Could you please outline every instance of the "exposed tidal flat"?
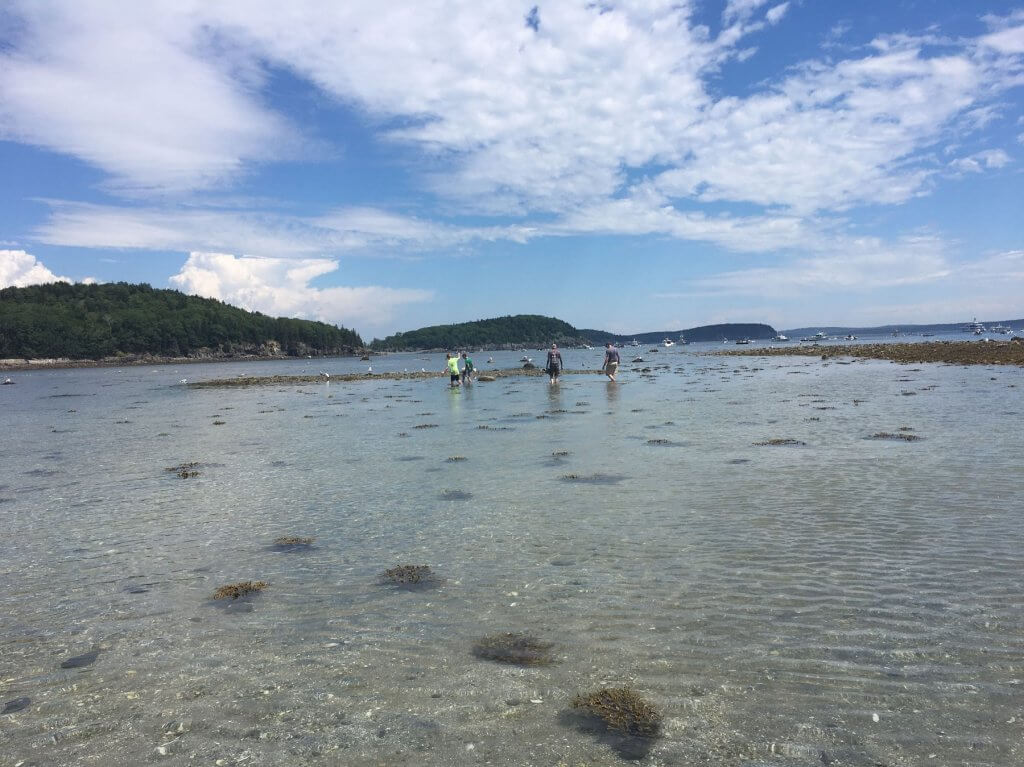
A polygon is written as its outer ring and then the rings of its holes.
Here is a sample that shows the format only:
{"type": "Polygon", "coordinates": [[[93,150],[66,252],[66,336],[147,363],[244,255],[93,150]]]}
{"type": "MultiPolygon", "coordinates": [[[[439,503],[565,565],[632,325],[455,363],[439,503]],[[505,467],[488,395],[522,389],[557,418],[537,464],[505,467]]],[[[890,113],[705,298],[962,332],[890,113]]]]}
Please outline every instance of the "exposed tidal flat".
{"type": "MultiPolygon", "coordinates": [[[[675,349],[624,364],[617,386],[596,375],[568,375],[554,388],[544,378],[512,376],[453,392],[439,377],[337,381],[366,371],[357,361],[335,363],[328,383],[305,363],[223,363],[205,366],[30,371],[0,391],[6,447],[0,483],[0,764],[447,765],[457,764],[558,765],[1012,765],[1024,762],[1024,481],[1021,368],[791,357],[718,358],[675,349]],[[310,379],[265,386],[195,389],[179,380],[306,375],[310,379]]],[[[375,371],[438,370],[438,357],[395,355],[372,362],[375,371]]],[[[566,351],[568,368],[594,370],[601,351],[566,351]]],[[[516,367],[518,355],[495,353],[495,369],[516,367]]]]}

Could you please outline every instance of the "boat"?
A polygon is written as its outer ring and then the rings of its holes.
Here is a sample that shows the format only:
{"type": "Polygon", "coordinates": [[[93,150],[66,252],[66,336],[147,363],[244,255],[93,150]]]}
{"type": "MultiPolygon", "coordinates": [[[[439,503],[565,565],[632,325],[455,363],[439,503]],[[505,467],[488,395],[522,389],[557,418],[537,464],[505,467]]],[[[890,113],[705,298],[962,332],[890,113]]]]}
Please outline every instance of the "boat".
{"type": "Polygon", "coordinates": [[[778,342],[785,342],[789,341],[789,338],[783,334],[780,333],[773,337],[771,341],[778,342]]]}
{"type": "Polygon", "coordinates": [[[520,362],[530,362],[532,361],[530,357],[524,355],[520,358],[520,362]]]}
{"type": "Polygon", "coordinates": [[[803,342],[818,342],[826,339],[827,337],[825,333],[819,330],[815,335],[801,338],[800,341],[803,342]]]}
{"type": "Polygon", "coordinates": [[[690,343],[685,337],[683,334],[680,334],[678,338],[676,343],[680,345],[687,345],[690,343]]]}
{"type": "Polygon", "coordinates": [[[748,338],[743,338],[745,339],[737,339],[735,342],[736,345],[744,345],[751,344],[752,340],[748,338]]]}
{"type": "Polygon", "coordinates": [[[7,377],[2,383],[2,385],[13,385],[15,382],[9,377],[7,377]]]}
{"type": "Polygon", "coordinates": [[[1010,327],[1000,324],[998,324],[989,329],[992,332],[1003,334],[1007,334],[1012,331],[1010,327]]]}
{"type": "Polygon", "coordinates": [[[975,335],[980,335],[986,331],[985,326],[977,321],[976,316],[970,323],[966,323],[962,328],[963,332],[972,333],[975,335]]]}
{"type": "Polygon", "coordinates": [[[633,363],[637,363],[644,362],[644,359],[640,356],[636,356],[631,360],[633,363]]]}
{"type": "Polygon", "coordinates": [[[667,338],[663,340],[663,346],[667,347],[671,347],[674,346],[674,342],[670,339],[667,338]]]}
{"type": "Polygon", "coordinates": [[[844,337],[844,340],[850,341],[855,340],[857,340],[857,336],[850,334],[849,334],[844,337]]]}
{"type": "Polygon", "coordinates": [[[630,346],[635,347],[639,347],[640,345],[636,339],[633,339],[630,345],[630,346]]]}

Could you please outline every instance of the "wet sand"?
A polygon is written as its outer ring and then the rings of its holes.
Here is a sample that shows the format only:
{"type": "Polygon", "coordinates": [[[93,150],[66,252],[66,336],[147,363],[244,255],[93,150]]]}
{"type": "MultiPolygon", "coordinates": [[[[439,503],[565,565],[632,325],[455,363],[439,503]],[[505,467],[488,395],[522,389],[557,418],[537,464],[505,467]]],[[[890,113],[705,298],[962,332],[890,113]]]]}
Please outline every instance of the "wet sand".
{"type": "Polygon", "coordinates": [[[721,351],[716,354],[735,356],[812,356],[825,358],[849,356],[912,363],[935,362],[958,364],[977,364],[1024,365],[1024,340],[1016,338],[1010,341],[946,341],[911,343],[887,343],[881,344],[792,346],[721,351]]]}

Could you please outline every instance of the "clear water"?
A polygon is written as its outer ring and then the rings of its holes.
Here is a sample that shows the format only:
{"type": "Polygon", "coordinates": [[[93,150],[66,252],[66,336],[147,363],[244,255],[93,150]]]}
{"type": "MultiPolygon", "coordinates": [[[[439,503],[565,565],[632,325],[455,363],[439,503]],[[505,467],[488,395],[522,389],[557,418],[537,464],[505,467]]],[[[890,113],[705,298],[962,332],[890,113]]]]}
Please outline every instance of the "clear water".
{"type": "MultiPolygon", "coordinates": [[[[397,355],[373,359],[33,371],[0,390],[3,459],[0,480],[0,705],[26,697],[29,705],[0,716],[0,764],[519,765],[705,764],[710,765],[1011,765],[1024,763],[1024,459],[1024,382],[1021,369],[694,355],[692,347],[650,353],[643,347],[647,375],[625,358],[619,386],[596,376],[568,376],[554,389],[542,378],[508,378],[452,393],[443,379],[192,391],[178,380],[245,375],[443,368],[441,355],[397,355]],[[652,743],[613,737],[570,712],[574,694],[627,683],[660,708],[665,716],[662,737],[652,743]],[[472,656],[477,637],[522,630],[555,644],[556,664],[537,668],[501,666],[472,656]],[[380,583],[381,571],[402,563],[430,565],[444,581],[434,590],[402,591],[380,583]],[[264,594],[223,607],[209,599],[216,587],[247,578],[270,582],[264,594]],[[282,535],[316,536],[311,551],[274,552],[270,542],[282,535]],[[864,439],[902,426],[923,439],[910,443],[864,439]],[[182,480],[164,468],[198,460],[202,476],[182,480]],[[60,663],[96,649],[96,661],[76,669],[60,663]],[[802,440],[804,447],[754,446],[773,437],[802,440]],[[568,481],[566,474],[605,476],[602,482],[568,481]],[[472,496],[448,501],[445,490],[472,496]]],[[[567,351],[567,367],[599,366],[601,351],[567,351]]],[[[521,353],[494,353],[496,367],[515,367],[521,353]]]]}

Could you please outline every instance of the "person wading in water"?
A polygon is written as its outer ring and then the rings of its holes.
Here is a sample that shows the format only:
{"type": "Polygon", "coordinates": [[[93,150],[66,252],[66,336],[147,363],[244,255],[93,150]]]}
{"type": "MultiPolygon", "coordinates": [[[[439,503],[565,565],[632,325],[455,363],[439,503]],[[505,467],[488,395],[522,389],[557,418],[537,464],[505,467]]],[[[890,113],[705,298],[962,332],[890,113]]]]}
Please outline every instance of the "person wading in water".
{"type": "Polygon", "coordinates": [[[608,342],[606,348],[603,368],[610,381],[614,382],[616,380],[615,376],[620,362],[620,356],[618,351],[611,342],[608,342]]]}
{"type": "Polygon", "coordinates": [[[547,362],[546,369],[550,377],[549,384],[553,384],[557,382],[563,365],[562,357],[556,343],[552,343],[551,348],[547,354],[547,362]]]}

